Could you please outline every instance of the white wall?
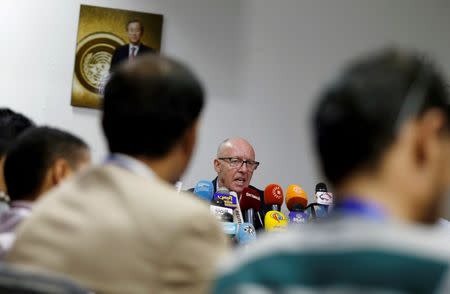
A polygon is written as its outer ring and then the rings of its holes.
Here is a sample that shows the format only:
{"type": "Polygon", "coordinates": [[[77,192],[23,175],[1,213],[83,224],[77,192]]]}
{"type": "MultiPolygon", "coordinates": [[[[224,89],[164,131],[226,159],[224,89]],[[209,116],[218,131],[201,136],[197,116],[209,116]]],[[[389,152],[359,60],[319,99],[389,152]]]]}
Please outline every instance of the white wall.
{"type": "Polygon", "coordinates": [[[159,13],[164,15],[162,52],[181,58],[191,64],[204,80],[208,90],[209,100],[204,116],[197,152],[184,180],[186,185],[191,186],[199,179],[213,178],[212,160],[219,142],[227,137],[239,135],[248,138],[255,146],[257,157],[263,164],[255,173],[253,183],[261,188],[271,182],[278,182],[284,187],[291,183],[301,184],[311,195],[315,184],[319,179],[308,134],[310,111],[318,91],[344,61],[356,54],[388,44],[396,44],[423,49],[433,54],[445,70],[450,69],[450,40],[446,32],[450,26],[450,3],[445,0],[376,0],[227,0],[120,0],[110,1],[40,0],[0,0],[1,67],[0,72],[0,106],[7,106],[27,114],[40,123],[63,127],[85,138],[92,147],[97,162],[105,155],[105,147],[98,123],[99,111],[70,107],[70,98],[79,8],[80,3],[93,5],[159,13]]]}

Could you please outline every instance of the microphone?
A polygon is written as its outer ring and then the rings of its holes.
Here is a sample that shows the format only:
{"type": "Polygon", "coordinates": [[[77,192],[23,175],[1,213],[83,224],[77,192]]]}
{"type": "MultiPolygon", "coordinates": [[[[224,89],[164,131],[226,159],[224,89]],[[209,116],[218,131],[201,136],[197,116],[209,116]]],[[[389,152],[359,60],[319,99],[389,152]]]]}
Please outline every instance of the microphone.
{"type": "Polygon", "coordinates": [[[217,190],[217,191],[213,196],[213,200],[215,200],[220,199],[224,201],[224,206],[230,208],[234,210],[238,205],[238,198],[236,193],[232,194],[228,189],[224,188],[221,188],[217,190]]]}
{"type": "Polygon", "coordinates": [[[253,225],[254,225],[254,213],[260,209],[261,201],[259,193],[257,190],[250,188],[246,187],[248,188],[244,188],[241,195],[240,204],[241,209],[244,211],[244,221],[253,225]]]}
{"type": "Polygon", "coordinates": [[[309,205],[310,206],[312,206],[310,210],[311,210],[311,214],[313,219],[318,219],[327,217],[331,209],[333,202],[333,197],[332,193],[329,192],[325,183],[319,183],[316,185],[315,192],[315,196],[316,202],[309,205]]]}
{"type": "Polygon", "coordinates": [[[233,210],[229,208],[212,204],[214,205],[210,205],[210,211],[212,215],[216,217],[219,221],[228,221],[228,220],[230,217],[227,215],[231,215],[231,221],[233,221],[233,210]]]}
{"type": "Polygon", "coordinates": [[[213,197],[213,201],[217,201],[220,200],[224,202],[224,207],[228,208],[232,210],[232,214],[234,217],[234,222],[240,224],[238,223],[243,223],[243,218],[242,213],[239,206],[238,196],[237,196],[236,192],[230,192],[228,189],[224,188],[219,188],[217,192],[215,193],[213,197]]]}
{"type": "Polygon", "coordinates": [[[239,224],[237,230],[236,235],[237,243],[244,246],[247,245],[255,240],[256,240],[256,231],[253,225],[249,223],[245,222],[246,223],[239,224]]]}
{"type": "Polygon", "coordinates": [[[198,182],[194,188],[194,189],[193,193],[201,199],[202,199],[209,202],[213,197],[213,192],[214,190],[212,182],[204,180],[202,180],[198,182]]]}
{"type": "Polygon", "coordinates": [[[285,215],[281,212],[273,210],[272,211],[268,211],[265,216],[265,230],[268,232],[286,231],[287,229],[288,222],[285,215]]]}
{"type": "Polygon", "coordinates": [[[286,205],[289,211],[300,211],[304,210],[307,206],[308,202],[308,199],[306,193],[300,186],[293,184],[288,186],[286,194],[286,205]]]}
{"type": "Polygon", "coordinates": [[[235,236],[237,229],[236,225],[233,221],[233,210],[230,208],[225,207],[224,202],[222,199],[213,199],[211,202],[210,209],[211,213],[215,216],[217,220],[221,222],[223,231],[224,233],[232,238],[235,236]]]}
{"type": "Polygon", "coordinates": [[[233,203],[234,201],[236,202],[236,206],[233,211],[234,221],[234,222],[238,224],[242,224],[244,222],[242,213],[238,199],[239,199],[237,193],[233,191],[231,191],[229,195],[233,197],[233,203]]]}
{"type": "Polygon", "coordinates": [[[289,211],[290,211],[288,216],[290,224],[304,224],[308,222],[309,217],[305,210],[307,206],[307,195],[303,189],[299,185],[292,185],[288,186],[286,193],[286,205],[289,211]]]}
{"type": "Polygon", "coordinates": [[[327,205],[332,205],[333,203],[333,194],[329,192],[325,183],[319,183],[316,185],[315,192],[315,197],[316,201],[318,204],[327,205]]]}
{"type": "Polygon", "coordinates": [[[270,184],[265,188],[264,193],[264,201],[266,205],[271,206],[272,210],[275,210],[280,211],[280,208],[283,202],[283,192],[282,187],[277,184],[270,184]]]}

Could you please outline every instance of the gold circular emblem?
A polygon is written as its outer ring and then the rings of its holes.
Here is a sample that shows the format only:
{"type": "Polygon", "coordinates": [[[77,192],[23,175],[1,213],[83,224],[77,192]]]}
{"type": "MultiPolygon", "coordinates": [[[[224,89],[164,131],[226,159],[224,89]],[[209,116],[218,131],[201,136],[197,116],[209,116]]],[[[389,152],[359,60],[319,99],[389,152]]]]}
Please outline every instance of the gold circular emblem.
{"type": "Polygon", "coordinates": [[[95,93],[101,93],[104,84],[108,78],[111,60],[114,50],[118,47],[125,44],[124,40],[117,36],[111,33],[101,32],[96,32],[85,37],[77,44],[77,48],[75,64],[75,74],[81,85],[89,91],[95,93]]]}

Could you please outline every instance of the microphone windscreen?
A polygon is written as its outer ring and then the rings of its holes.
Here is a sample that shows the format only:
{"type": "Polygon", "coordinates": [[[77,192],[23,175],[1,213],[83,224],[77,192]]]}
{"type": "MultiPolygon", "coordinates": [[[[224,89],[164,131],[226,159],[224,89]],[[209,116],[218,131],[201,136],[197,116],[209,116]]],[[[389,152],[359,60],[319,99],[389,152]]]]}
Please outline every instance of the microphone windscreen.
{"type": "Polygon", "coordinates": [[[317,184],[316,183],[315,192],[321,191],[324,192],[326,192],[328,191],[327,188],[326,184],[322,182],[321,182],[317,184]]]}
{"type": "Polygon", "coordinates": [[[239,224],[237,230],[236,237],[238,244],[242,245],[246,245],[250,243],[255,240],[256,240],[256,231],[253,225],[249,223],[241,223],[243,224],[239,224]]]}
{"type": "Polygon", "coordinates": [[[288,186],[286,194],[286,205],[289,211],[302,210],[306,208],[308,203],[308,199],[306,193],[300,186],[296,185],[293,184],[288,186]]]}
{"type": "Polygon", "coordinates": [[[199,197],[200,198],[209,202],[210,201],[212,200],[213,196],[214,190],[212,182],[204,180],[202,180],[198,182],[194,188],[194,189],[193,193],[199,197]]]}
{"type": "Polygon", "coordinates": [[[282,213],[278,211],[272,210],[273,211],[268,211],[265,216],[264,222],[265,224],[265,230],[268,232],[280,231],[284,231],[287,230],[288,222],[286,216],[282,213]]]}
{"type": "Polygon", "coordinates": [[[244,211],[250,209],[254,209],[255,211],[259,211],[261,205],[261,201],[259,191],[248,187],[243,189],[241,196],[240,203],[241,209],[244,211]]]}
{"type": "Polygon", "coordinates": [[[283,203],[283,191],[281,187],[277,184],[270,184],[265,188],[264,193],[264,203],[267,205],[277,205],[281,206],[283,203]]]}

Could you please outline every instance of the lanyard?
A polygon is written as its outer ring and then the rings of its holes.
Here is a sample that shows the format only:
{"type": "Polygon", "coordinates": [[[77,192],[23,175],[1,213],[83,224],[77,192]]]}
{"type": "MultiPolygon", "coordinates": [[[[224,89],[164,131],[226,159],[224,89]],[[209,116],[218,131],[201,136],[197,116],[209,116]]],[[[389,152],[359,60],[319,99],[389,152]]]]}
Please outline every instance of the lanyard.
{"type": "Polygon", "coordinates": [[[334,209],[338,214],[346,216],[358,216],[374,220],[384,220],[387,216],[386,212],[382,208],[381,206],[365,201],[363,201],[355,197],[350,197],[341,201],[336,204],[334,209]]]}

